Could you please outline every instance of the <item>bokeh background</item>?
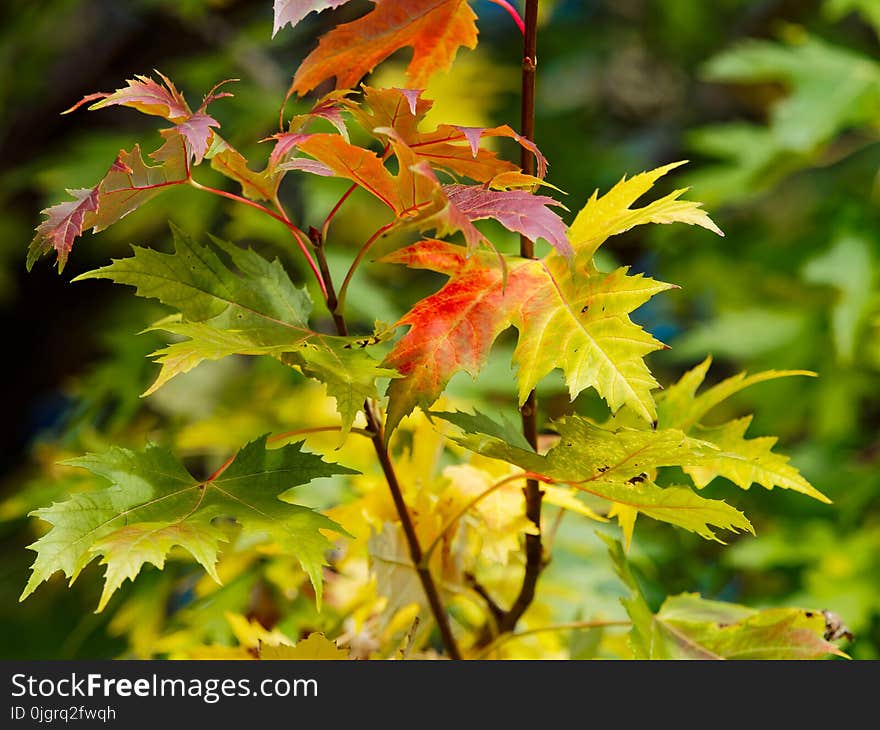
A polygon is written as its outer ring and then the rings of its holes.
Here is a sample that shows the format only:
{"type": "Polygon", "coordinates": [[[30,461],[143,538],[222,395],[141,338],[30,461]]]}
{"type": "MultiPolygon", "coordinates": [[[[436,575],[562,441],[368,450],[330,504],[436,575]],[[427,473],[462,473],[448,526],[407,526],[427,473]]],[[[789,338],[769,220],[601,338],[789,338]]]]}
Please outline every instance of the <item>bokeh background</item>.
{"type": "MultiPolygon", "coordinates": [[[[640,520],[631,556],[652,599],[685,590],[756,606],[799,605],[836,610],[857,637],[848,650],[856,658],[880,658],[880,144],[880,1],[869,0],[547,0],[540,30],[537,142],[551,162],[550,179],[575,211],[597,187],[605,190],[623,175],[686,158],[667,186],[690,187],[727,235],[723,238],[682,226],[645,226],[612,240],[603,255],[683,287],[638,311],[638,320],[673,348],[649,360],[661,382],[670,382],[711,352],[714,381],[741,370],[814,369],[819,379],[789,378],[754,386],[717,410],[718,419],[755,411],[750,436],[772,434],[810,481],[835,501],[830,507],[796,494],[709,486],[707,496],[722,496],[750,515],[758,534],[723,546],[640,520]]],[[[270,0],[7,0],[0,11],[0,316],[3,338],[3,401],[0,502],[0,657],[9,658],[137,656],[193,598],[151,569],[121,592],[108,612],[93,614],[101,571],[93,564],[71,589],[56,579],[19,605],[38,525],[27,513],[77,489],[77,476],[53,466],[58,459],[113,442],[141,446],[147,438],[173,438],[182,449],[239,444],[254,435],[243,413],[266,413],[292,375],[273,366],[226,361],[199,369],[148,399],[139,398],[156,370],[145,356],[160,344],[152,335],[134,335],[163,313],[121,287],[69,280],[126,252],[130,243],[167,246],[169,218],[193,233],[207,230],[281,256],[292,271],[302,270],[283,233],[245,210],[187,189],[166,194],[99,236],[83,236],[62,276],[45,260],[25,274],[25,251],[42,208],[62,200],[64,189],[95,184],[119,148],[157,138],[155,121],[124,109],[58,115],[87,92],[117,89],[126,78],[158,68],[195,100],[219,79],[237,77],[236,96],[213,107],[230,142],[259,160],[267,151],[256,141],[275,131],[278,107],[293,71],[322,28],[361,13],[366,2],[314,17],[271,40],[272,9],[270,0]]],[[[489,1],[477,0],[481,44],[475,52],[461,52],[452,75],[439,75],[426,94],[438,100],[432,119],[468,125],[517,124],[520,38],[510,19],[489,1]]],[[[574,618],[616,602],[615,583],[598,543],[568,524],[558,535],[560,554],[551,571],[574,618]]],[[[392,268],[377,266],[359,278],[352,294],[356,321],[394,320],[439,281],[427,275],[400,282],[392,268]]],[[[504,344],[476,385],[466,377],[453,380],[453,393],[472,402],[510,403],[509,345],[504,344]]],[[[339,218],[332,266],[343,268],[375,217],[366,199],[355,197],[339,218]]],[[[339,186],[307,182],[285,188],[286,203],[304,220],[339,196],[339,186]]],[[[551,416],[573,408],[589,414],[600,406],[587,393],[570,405],[560,382],[550,377],[539,395],[551,416]]],[[[400,80],[406,54],[372,79],[379,85],[400,80]]],[[[590,654],[573,639],[572,656],[590,654]]],[[[247,585],[251,605],[260,585],[247,585]]],[[[234,605],[234,590],[218,600],[234,605]]]]}

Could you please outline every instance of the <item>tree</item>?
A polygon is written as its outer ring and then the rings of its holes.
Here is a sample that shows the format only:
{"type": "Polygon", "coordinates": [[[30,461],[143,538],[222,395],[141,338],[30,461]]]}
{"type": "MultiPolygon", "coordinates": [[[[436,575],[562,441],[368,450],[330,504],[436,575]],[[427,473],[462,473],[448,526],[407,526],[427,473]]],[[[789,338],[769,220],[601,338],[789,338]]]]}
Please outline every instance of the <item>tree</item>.
{"type": "MultiPolygon", "coordinates": [[[[685,594],[668,598],[657,613],[652,612],[624,558],[639,514],[719,541],[717,531],[753,531],[747,516],[722,500],[703,497],[698,491],[720,476],[741,487],[786,488],[828,502],[765,437],[746,438],[749,417],[711,426],[705,416],[727,397],[759,381],[813,373],[797,370],[739,374],[703,389],[710,358],[661,392],[644,358],[664,346],[629,316],[653,297],[675,287],[621,267],[603,271],[595,255],[610,238],[639,225],[685,223],[723,235],[704,210],[680,190],[639,202],[677,162],[623,179],[603,195],[596,191],[567,226],[534,134],[538,1],[528,0],[524,19],[504,1],[524,36],[521,128],[425,124],[431,105],[420,89],[433,73],[450,67],[459,49],[477,45],[476,15],[466,0],[379,2],[364,16],[327,32],[293,77],[267,159],[259,172],[220,133],[210,105],[230,95],[223,81],[209,90],[195,111],[169,78],[138,76],[114,92],[91,94],[70,109],[123,106],[165,119],[162,145],[144,158],[139,145],[120,152],[98,184],[47,210],[28,252],[28,266],[54,250],[61,271],[84,229],[103,230],[162,193],[186,186],[245,205],[285,227],[312,274],[333,331],[322,328],[306,288],[298,287],[280,261],[209,235],[193,235],[172,225],[173,252],[137,246],[132,254],[77,278],[111,280],[174,310],[149,329],[168,333],[170,342],[152,355],[161,368],[149,395],[200,364],[237,355],[271,358],[321,384],[335,404],[338,422],[258,434],[208,474],[194,474],[165,447],[113,448],[65,462],[98,477],[88,489],[34,513],[52,526],[32,547],[38,554],[23,598],[59,569],[72,581],[97,556],[107,567],[100,611],[126,579],[134,580],[147,562],[163,569],[168,556],[185,552],[219,582],[224,557],[270,555],[295,576],[287,581],[295,592],[310,590],[320,611],[326,587],[335,613],[370,626],[371,653],[423,652],[434,634],[450,659],[500,655],[534,604],[552,549],[552,537],[565,510],[601,523],[616,517],[623,543],[607,540],[612,564],[626,587],[630,650],[636,658],[810,658],[842,654],[832,641],[844,634],[835,617],[810,608],[756,610],[685,594]],[[448,281],[391,325],[377,323],[372,332],[350,330],[347,305],[357,271],[382,244],[381,263],[437,272],[448,281]],[[515,328],[513,359],[520,421],[442,407],[447,384],[460,370],[478,376],[500,336],[515,328]],[[335,216],[355,194],[366,194],[385,216],[336,280],[328,259],[335,216]],[[608,406],[601,419],[576,414],[544,424],[534,388],[554,369],[562,370],[571,399],[593,388],[608,406]],[[281,200],[284,180],[302,175],[341,179],[348,184],[335,205],[295,220],[281,200]],[[324,511],[293,502],[292,489],[324,477],[339,477],[353,493],[324,511]],[[406,88],[355,86],[378,64],[403,47],[413,47],[406,88]],[[363,467],[355,441],[366,438],[385,484],[350,477],[363,467]],[[323,459],[290,439],[327,431],[339,438],[323,459]],[[490,220],[520,237],[518,252],[506,252],[477,221],[490,220]],[[286,103],[325,87],[334,76],[336,86],[287,120],[286,103]],[[344,577],[357,570],[367,555],[376,583],[360,583],[356,598],[344,577]],[[194,177],[206,165],[229,180],[240,192],[203,184],[194,177]],[[518,166],[485,144],[494,138],[520,147],[518,166]],[[558,507],[556,521],[548,526],[545,506],[558,507]]],[[[267,626],[229,617],[243,652],[256,653],[293,643],[267,626]]],[[[275,1],[275,31],[345,1],[302,3],[275,1]]],[[[596,619],[561,628],[599,629],[621,623],[596,619]]],[[[314,636],[316,653],[333,652],[326,639],[314,636]]]]}

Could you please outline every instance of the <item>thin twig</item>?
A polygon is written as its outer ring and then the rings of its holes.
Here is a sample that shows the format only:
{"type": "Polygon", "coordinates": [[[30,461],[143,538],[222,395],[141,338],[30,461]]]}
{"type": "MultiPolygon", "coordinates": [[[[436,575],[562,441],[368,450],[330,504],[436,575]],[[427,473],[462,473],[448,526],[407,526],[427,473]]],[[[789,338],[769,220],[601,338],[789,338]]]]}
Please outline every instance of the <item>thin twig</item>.
{"type": "MultiPolygon", "coordinates": [[[[501,618],[498,628],[503,633],[512,631],[534,599],[538,580],[546,564],[541,533],[541,510],[543,495],[538,479],[529,479],[525,485],[526,516],[537,528],[537,534],[526,534],[525,539],[525,552],[526,562],[520,591],[513,603],[501,618]]],[[[521,106],[521,135],[530,141],[534,141],[535,122],[535,91],[538,0],[526,0],[521,106]]],[[[537,422],[538,406],[534,389],[520,408],[524,435],[529,444],[537,451],[537,422]]],[[[521,168],[527,174],[534,175],[535,167],[534,156],[524,146],[521,155],[521,168]]],[[[520,255],[524,258],[534,258],[534,242],[523,234],[520,238],[520,255]]]]}
{"type": "Polygon", "coordinates": [[[358,187],[357,183],[352,183],[350,187],[343,194],[326,217],[320,232],[322,240],[326,240],[330,224],[332,220],[348,198],[358,187]]]}
{"type": "Polygon", "coordinates": [[[199,183],[190,177],[188,183],[197,189],[217,195],[250,206],[260,211],[285,225],[294,237],[317,281],[324,295],[326,296],[326,286],[320,271],[305,242],[303,232],[284,214],[277,213],[256,202],[230,192],[204,185],[199,183]]]}
{"type": "Polygon", "coordinates": [[[358,267],[366,254],[378,239],[395,225],[398,221],[396,219],[379,228],[361,247],[350,266],[339,291],[337,304],[333,311],[338,310],[343,312],[349,285],[358,267]]]}

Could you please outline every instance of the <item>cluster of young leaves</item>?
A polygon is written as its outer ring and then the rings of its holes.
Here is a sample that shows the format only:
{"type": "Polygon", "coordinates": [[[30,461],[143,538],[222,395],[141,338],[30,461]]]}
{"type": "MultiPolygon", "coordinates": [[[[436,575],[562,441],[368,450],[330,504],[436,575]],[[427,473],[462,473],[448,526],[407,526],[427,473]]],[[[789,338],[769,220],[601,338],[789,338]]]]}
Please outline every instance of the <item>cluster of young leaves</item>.
{"type": "MultiPolygon", "coordinates": [[[[414,463],[399,459],[397,471],[413,485],[407,490],[416,536],[427,548],[423,562],[440,580],[447,599],[467,592],[474,635],[482,621],[474,575],[486,570],[485,560],[507,568],[525,536],[538,528],[525,518],[518,481],[535,478],[546,484],[545,502],[599,521],[616,516],[628,545],[639,513],[716,540],[714,528],[752,531],[746,516],[723,501],[704,498],[687,486],[664,485],[661,468],[682,468],[697,489],[722,476],[747,490],[752,484],[790,489],[827,502],[764,438],[745,439],[748,417],[711,427],[702,418],[727,396],[757,381],[801,373],[790,371],[737,376],[696,394],[709,366],[708,360],[660,396],[644,357],[664,346],[629,317],[638,307],[672,286],[621,268],[604,272],[593,257],[609,238],[643,224],[682,222],[722,233],[701,208],[677,190],[639,207],[637,203],[676,163],[623,179],[602,197],[596,191],[568,227],[554,209],[562,204],[537,191],[544,183],[548,163],[534,144],[505,125],[486,128],[441,124],[429,132],[421,127],[431,105],[418,90],[433,72],[449,67],[459,47],[476,46],[475,15],[465,0],[376,1],[373,11],[328,33],[295,74],[288,96],[308,93],[335,75],[336,88],[270,138],[274,145],[260,171],[216,132],[220,124],[206,112],[210,102],[229,94],[212,89],[194,113],[170,80],[138,77],[121,90],[87,96],[92,109],[121,104],[172,122],[148,166],[138,148],[121,152],[97,186],[72,192],[74,200],[49,208],[28,253],[28,265],[53,249],[62,268],[78,235],[113,224],[166,188],[184,184],[248,203],[286,226],[306,256],[332,309],[327,280],[311,258],[305,235],[279,203],[279,188],[288,172],[343,179],[372,196],[386,209],[386,222],[362,245],[330,314],[342,318],[349,279],[376,240],[392,231],[434,235],[385,255],[382,262],[435,271],[450,278],[441,290],[419,302],[391,328],[409,328],[380,363],[369,353],[392,332],[363,337],[325,334],[310,326],[311,300],[277,261],[215,238],[203,245],[175,228],[173,254],[136,246],[133,255],[79,277],[111,279],[178,311],[152,326],[176,339],[153,355],[163,368],[148,394],[202,362],[234,355],[270,356],[322,383],[335,400],[343,436],[349,433],[364,402],[377,400],[376,380],[389,377],[384,442],[417,407],[427,412],[458,370],[478,375],[499,335],[512,326],[519,332],[514,356],[520,405],[545,375],[560,368],[572,398],[594,388],[612,412],[604,424],[575,415],[552,423],[560,438],[549,451],[536,453],[518,431],[479,414],[435,413],[464,430],[453,441],[478,455],[426,483],[414,463]],[[351,88],[378,63],[407,45],[414,49],[406,89],[351,88]],[[551,248],[542,259],[501,255],[474,222],[486,219],[551,248]],[[536,175],[527,174],[481,143],[492,137],[510,138],[536,158],[536,175]],[[204,161],[241,188],[241,195],[206,187],[194,180],[192,169],[204,161]],[[440,239],[459,234],[464,246],[440,239]],[[323,119],[334,131],[313,130],[323,119]]],[[[155,446],[139,452],[119,448],[67,462],[107,479],[112,485],[35,511],[52,528],[32,546],[38,554],[24,597],[57,569],[73,580],[95,556],[108,566],[100,610],[126,578],[134,578],[146,562],[161,567],[174,546],[182,547],[215,578],[220,543],[229,541],[233,523],[243,543],[266,543],[297,560],[321,603],[323,567],[331,544],[320,530],[360,532],[375,573],[375,588],[361,599],[381,632],[394,632],[426,611],[424,594],[393,502],[372,485],[359,500],[331,512],[345,527],[318,512],[285,502],[287,489],[318,477],[354,473],[292,446],[267,451],[266,437],[251,443],[206,479],[195,479],[170,452],[155,446]]],[[[771,633],[791,656],[819,656],[838,652],[800,612],[772,615],[731,606],[723,615],[734,628],[704,625],[689,615],[710,612],[709,605],[667,606],[653,620],[666,638],[646,643],[643,605],[629,604],[638,657],[672,657],[667,635],[685,635],[691,656],[722,658],[749,646],[756,657],[771,633]]],[[[280,633],[248,631],[229,617],[244,655],[304,657],[280,633]]],[[[346,1],[306,2],[275,0],[275,30],[346,1]]],[[[417,620],[408,631],[409,641],[425,642],[417,620]]],[[[325,246],[325,229],[311,228],[313,245],[325,246]]],[[[337,651],[315,639],[318,654],[337,651]]]]}

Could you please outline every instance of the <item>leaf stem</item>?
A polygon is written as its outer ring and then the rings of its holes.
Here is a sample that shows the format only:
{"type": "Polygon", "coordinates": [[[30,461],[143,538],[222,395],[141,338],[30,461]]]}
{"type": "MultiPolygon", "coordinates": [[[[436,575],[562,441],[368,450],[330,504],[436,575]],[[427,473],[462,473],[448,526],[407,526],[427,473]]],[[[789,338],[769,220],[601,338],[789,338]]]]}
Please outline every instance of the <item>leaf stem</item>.
{"type": "Polygon", "coordinates": [[[525,37],[526,33],[526,25],[516,8],[507,0],[488,0],[491,2],[501,7],[508,12],[508,13],[513,19],[520,31],[525,37]]]}
{"type": "Polygon", "coordinates": [[[340,198],[326,217],[321,229],[321,236],[322,240],[326,240],[330,224],[332,220],[345,202],[358,187],[357,183],[352,183],[351,185],[340,198]]]}
{"type": "Polygon", "coordinates": [[[256,202],[239,195],[198,183],[192,177],[188,181],[194,188],[220,196],[252,207],[280,222],[288,228],[294,237],[309,266],[316,278],[323,294],[326,298],[327,290],[326,285],[320,271],[305,242],[305,237],[303,233],[283,212],[279,214],[256,202]]]}
{"type": "Polygon", "coordinates": [[[379,228],[362,246],[355,257],[344,279],[339,292],[337,304],[332,311],[341,313],[344,309],[347,291],[355,272],[366,254],[379,238],[394,226],[397,222],[396,219],[379,228]]]}

